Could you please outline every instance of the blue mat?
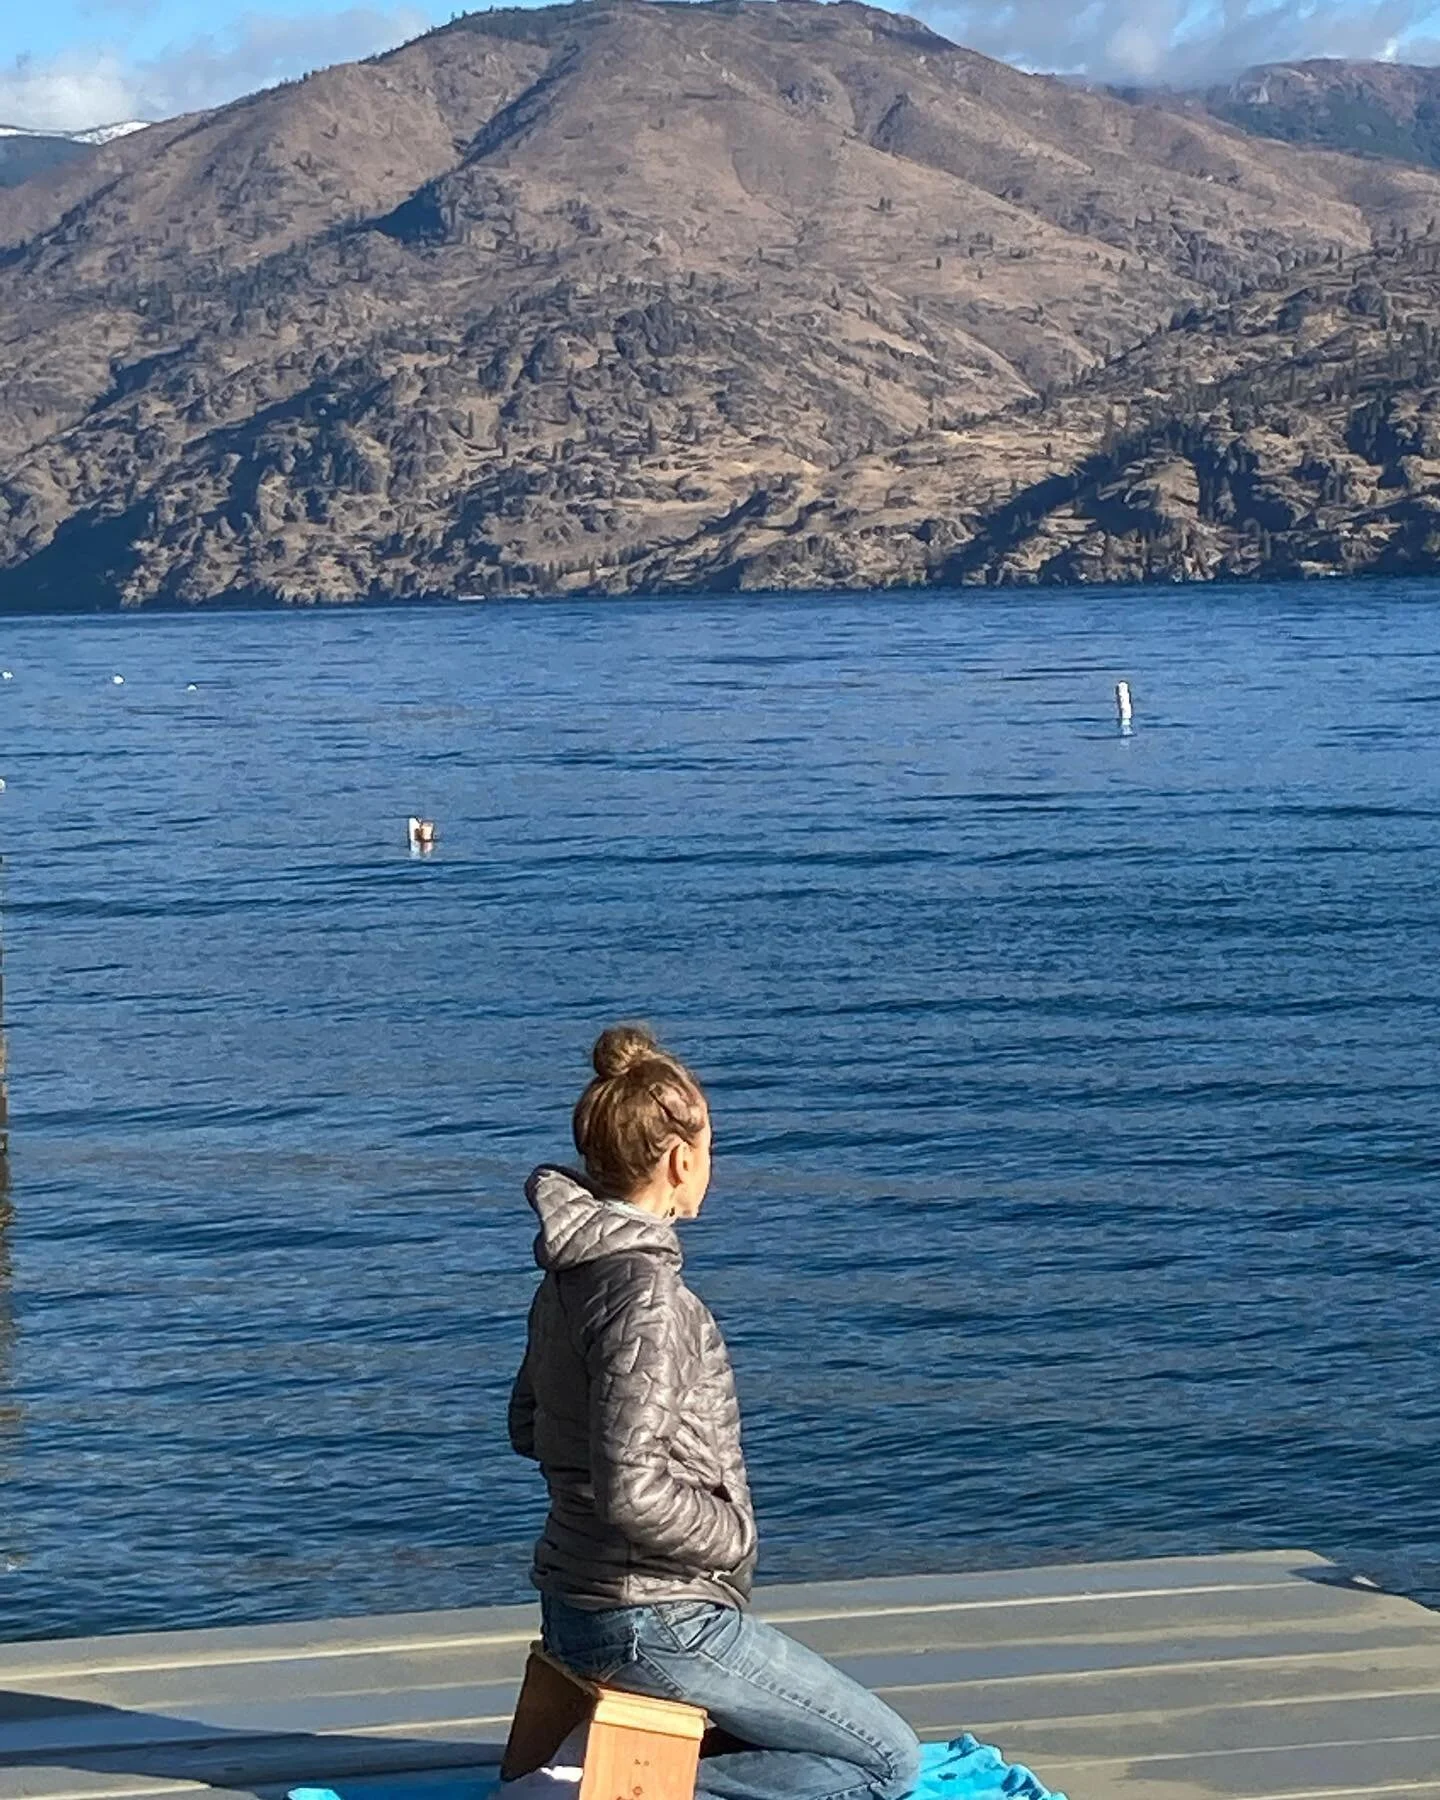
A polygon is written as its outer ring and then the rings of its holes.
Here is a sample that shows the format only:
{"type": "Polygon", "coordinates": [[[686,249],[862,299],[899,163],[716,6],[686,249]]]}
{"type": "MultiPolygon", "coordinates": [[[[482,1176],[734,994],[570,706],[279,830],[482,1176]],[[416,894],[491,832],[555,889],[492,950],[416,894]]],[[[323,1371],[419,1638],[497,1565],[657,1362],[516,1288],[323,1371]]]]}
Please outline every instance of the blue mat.
{"type": "Polygon", "coordinates": [[[1007,1800],[1066,1800],[1065,1794],[1049,1791],[1032,1771],[1020,1764],[1006,1762],[998,1748],[980,1743],[968,1733],[945,1744],[922,1745],[921,1776],[911,1800],[990,1800],[996,1796],[1005,1796],[1007,1800]]]}
{"type": "MultiPolygon", "coordinates": [[[[910,1800],[1066,1800],[1065,1795],[1048,1790],[1029,1769],[1006,1761],[998,1749],[981,1743],[968,1733],[947,1743],[922,1745],[921,1776],[910,1800]]],[[[288,1800],[407,1800],[493,1800],[500,1784],[493,1778],[445,1772],[405,1778],[357,1779],[339,1788],[302,1786],[288,1790],[288,1800]]]]}

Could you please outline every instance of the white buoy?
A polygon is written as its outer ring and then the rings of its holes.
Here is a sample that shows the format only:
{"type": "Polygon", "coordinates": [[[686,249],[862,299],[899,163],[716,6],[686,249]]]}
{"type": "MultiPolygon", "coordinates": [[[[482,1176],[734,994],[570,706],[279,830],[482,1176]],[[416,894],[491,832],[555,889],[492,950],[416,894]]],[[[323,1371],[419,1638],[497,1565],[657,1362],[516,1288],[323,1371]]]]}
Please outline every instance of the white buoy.
{"type": "Polygon", "coordinates": [[[0,779],[0,792],[5,792],[5,783],[3,779],[0,779]]]}
{"type": "Polygon", "coordinates": [[[122,674],[114,673],[111,678],[112,684],[117,685],[123,685],[125,679],[122,674]]]}
{"type": "Polygon", "coordinates": [[[198,691],[197,684],[193,683],[187,684],[186,692],[194,692],[198,691]]]}
{"type": "Polygon", "coordinates": [[[407,819],[407,836],[411,851],[417,853],[427,853],[433,848],[436,838],[436,828],[433,821],[412,816],[407,819]]]}
{"type": "Polygon", "coordinates": [[[13,672],[7,669],[0,671],[0,679],[7,682],[13,680],[13,672]]]}
{"type": "Polygon", "coordinates": [[[1115,695],[1118,719],[1122,727],[1129,727],[1132,721],[1132,701],[1130,688],[1128,682],[1122,679],[1116,683],[1115,695]]]}

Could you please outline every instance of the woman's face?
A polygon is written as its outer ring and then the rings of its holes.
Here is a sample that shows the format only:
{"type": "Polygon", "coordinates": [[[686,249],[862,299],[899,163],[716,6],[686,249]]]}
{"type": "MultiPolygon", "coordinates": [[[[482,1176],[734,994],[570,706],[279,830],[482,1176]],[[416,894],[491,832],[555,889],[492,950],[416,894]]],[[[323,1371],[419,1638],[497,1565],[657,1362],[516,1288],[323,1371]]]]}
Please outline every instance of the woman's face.
{"type": "Polygon", "coordinates": [[[691,1219],[697,1216],[707,1192],[711,1177],[712,1162],[711,1157],[712,1129],[708,1111],[699,1136],[693,1144],[682,1143],[675,1172],[676,1184],[671,1192],[676,1217],[691,1219]]]}

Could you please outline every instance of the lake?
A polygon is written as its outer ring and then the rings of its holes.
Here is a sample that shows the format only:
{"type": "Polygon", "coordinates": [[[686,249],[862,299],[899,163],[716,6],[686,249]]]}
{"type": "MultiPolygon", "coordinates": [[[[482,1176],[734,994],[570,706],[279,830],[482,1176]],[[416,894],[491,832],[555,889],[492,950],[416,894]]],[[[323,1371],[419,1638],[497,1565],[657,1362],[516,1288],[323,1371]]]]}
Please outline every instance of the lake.
{"type": "Polygon", "coordinates": [[[595,1031],[615,1018],[648,1018],[708,1082],[716,1119],[716,1184],[686,1243],[689,1273],[732,1343],[769,1580],[1302,1545],[1440,1603],[1440,1048],[1440,584],[482,605],[471,608],[0,620],[0,809],[14,1213],[0,1238],[0,1635],[17,1638],[523,1599],[541,1484],[506,1448],[502,1415],[535,1276],[521,1183],[533,1162],[569,1155],[568,1119],[595,1031]],[[407,853],[409,813],[438,821],[434,855],[407,853]],[[1112,685],[1128,678],[1135,731],[1119,734],[1112,685]]]}

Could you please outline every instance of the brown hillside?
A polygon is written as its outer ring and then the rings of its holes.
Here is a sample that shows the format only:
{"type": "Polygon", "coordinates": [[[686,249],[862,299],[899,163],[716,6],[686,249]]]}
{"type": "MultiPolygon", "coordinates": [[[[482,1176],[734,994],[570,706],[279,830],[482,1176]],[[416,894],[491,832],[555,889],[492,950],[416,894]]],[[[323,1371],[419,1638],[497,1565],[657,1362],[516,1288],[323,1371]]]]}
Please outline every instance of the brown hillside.
{"type": "MultiPolygon", "coordinates": [[[[1025,75],[949,44],[915,21],[851,3],[592,4],[472,15],[390,54],[119,140],[88,161],[0,195],[0,605],[519,591],[748,579],[727,549],[758,526],[801,542],[808,507],[882,527],[894,454],[913,441],[950,460],[943,485],[969,515],[1020,477],[970,421],[1064,387],[1170,319],[1427,226],[1440,209],[1440,178],[1429,172],[1257,140],[1225,124],[1025,75]]],[[[774,562],[776,579],[844,579],[833,545],[774,562]]],[[[888,551],[855,558],[854,579],[886,578],[888,551]]],[[[957,515],[926,527],[935,546],[965,535],[957,515]]]]}
{"type": "Polygon", "coordinates": [[[743,523],[685,568],[672,557],[638,573],[641,585],[732,583],[755,588],[870,583],[1021,584],[1211,580],[1432,572],[1440,567],[1440,239],[1438,235],[1396,245],[1353,264],[1327,264],[1304,281],[1188,317],[1043,403],[1021,402],[957,430],[938,429],[835,470],[787,516],[776,507],[743,523]]]}
{"type": "Polygon", "coordinates": [[[1396,63],[1318,59],[1253,67],[1234,81],[1181,98],[1247,130],[1291,144],[1319,147],[1434,167],[1440,160],[1440,69],[1396,63]]]}

